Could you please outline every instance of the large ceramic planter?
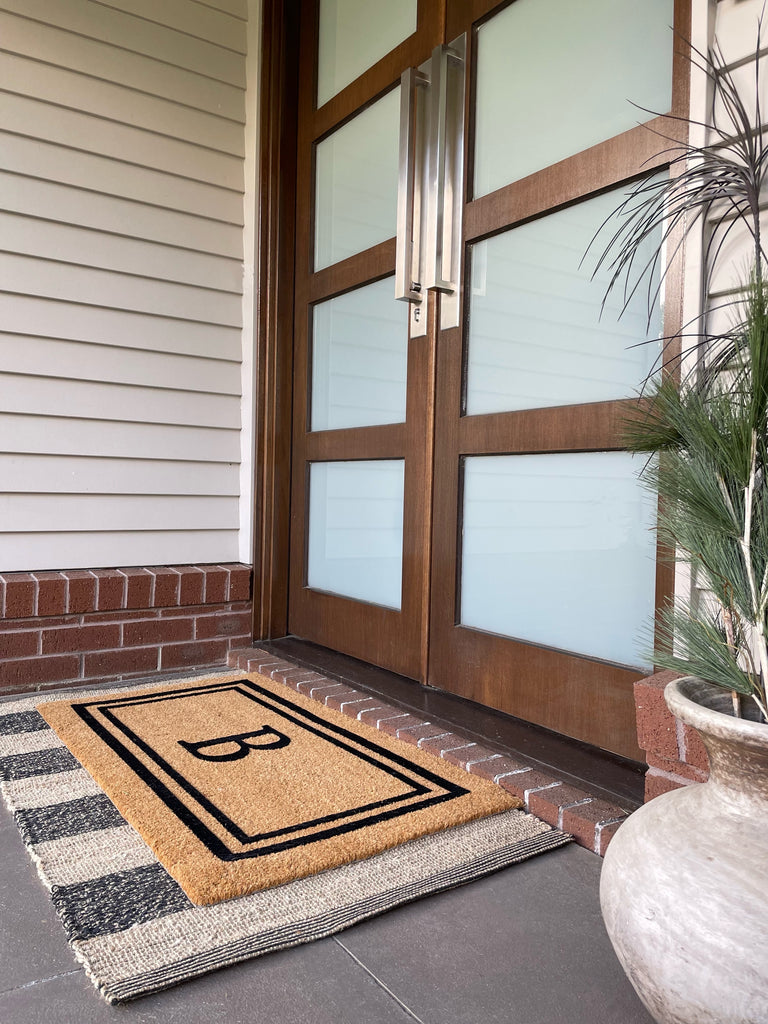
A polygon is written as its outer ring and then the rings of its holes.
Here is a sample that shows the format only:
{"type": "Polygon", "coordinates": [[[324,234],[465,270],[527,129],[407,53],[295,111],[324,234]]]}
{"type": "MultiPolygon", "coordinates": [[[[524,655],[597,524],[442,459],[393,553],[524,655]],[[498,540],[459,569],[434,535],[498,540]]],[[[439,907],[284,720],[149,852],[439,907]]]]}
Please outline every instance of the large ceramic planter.
{"type": "Polygon", "coordinates": [[[601,881],[601,904],[606,927],[622,966],[648,1010],[660,1024],[766,1024],[768,1020],[768,725],[734,718],[727,713],[731,698],[723,691],[690,676],[669,684],[664,694],[675,717],[697,729],[710,755],[710,780],[659,796],[630,816],[614,837],[605,858],[601,881]]]}

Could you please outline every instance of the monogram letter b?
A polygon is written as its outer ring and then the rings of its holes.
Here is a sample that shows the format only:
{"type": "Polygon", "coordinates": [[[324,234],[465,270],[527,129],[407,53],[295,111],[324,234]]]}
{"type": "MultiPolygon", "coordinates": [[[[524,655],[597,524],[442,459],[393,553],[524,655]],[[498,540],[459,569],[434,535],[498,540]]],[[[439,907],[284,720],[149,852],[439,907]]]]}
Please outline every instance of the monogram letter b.
{"type": "Polygon", "coordinates": [[[200,760],[222,762],[239,760],[247,756],[253,750],[279,749],[286,746],[291,742],[290,738],[265,725],[257,731],[227,736],[194,743],[183,741],[178,741],[183,748],[200,760]],[[216,748],[234,744],[236,749],[223,752],[202,752],[209,748],[216,748]],[[265,742],[253,742],[261,738],[265,742]]]}

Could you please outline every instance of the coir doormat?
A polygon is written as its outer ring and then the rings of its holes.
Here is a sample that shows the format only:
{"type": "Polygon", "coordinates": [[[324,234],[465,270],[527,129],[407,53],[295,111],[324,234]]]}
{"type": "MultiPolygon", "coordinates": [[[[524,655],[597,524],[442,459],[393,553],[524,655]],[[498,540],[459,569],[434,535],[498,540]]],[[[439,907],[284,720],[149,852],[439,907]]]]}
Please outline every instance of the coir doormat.
{"type": "MultiPolygon", "coordinates": [[[[67,932],[73,950],[104,997],[114,1003],[157,991],[225,965],[336,933],[345,927],[411,900],[450,888],[569,842],[571,837],[518,810],[499,813],[416,839],[373,856],[244,897],[206,906],[195,906],[38,712],[39,695],[0,705],[0,773],[3,794],[67,932]]],[[[104,699],[104,691],[89,694],[79,691],[76,702],[104,699]]]]}
{"type": "Polygon", "coordinates": [[[192,901],[204,905],[247,894],[371,856],[420,836],[521,805],[498,786],[330,709],[262,675],[241,675],[208,677],[183,684],[44,704],[39,712],[104,791],[123,817],[136,829],[192,901]]]}

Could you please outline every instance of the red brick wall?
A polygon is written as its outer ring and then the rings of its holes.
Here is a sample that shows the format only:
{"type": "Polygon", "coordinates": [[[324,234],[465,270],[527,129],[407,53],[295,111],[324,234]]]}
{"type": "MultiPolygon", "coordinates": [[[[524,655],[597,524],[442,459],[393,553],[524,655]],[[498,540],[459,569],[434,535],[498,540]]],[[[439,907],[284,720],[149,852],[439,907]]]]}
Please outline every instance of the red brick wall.
{"type": "Polygon", "coordinates": [[[705,781],[708,776],[708,758],[703,745],[697,733],[674,717],[667,707],[663,694],[666,684],[677,676],[673,673],[665,671],[641,680],[635,684],[635,699],[637,714],[639,746],[646,751],[646,759],[649,766],[646,776],[645,797],[647,801],[660,794],[690,783],[705,781]]]}
{"type": "Polygon", "coordinates": [[[0,694],[34,691],[58,686],[150,675],[154,673],[226,664],[229,650],[251,642],[251,569],[245,564],[131,568],[0,574],[0,694]]]}

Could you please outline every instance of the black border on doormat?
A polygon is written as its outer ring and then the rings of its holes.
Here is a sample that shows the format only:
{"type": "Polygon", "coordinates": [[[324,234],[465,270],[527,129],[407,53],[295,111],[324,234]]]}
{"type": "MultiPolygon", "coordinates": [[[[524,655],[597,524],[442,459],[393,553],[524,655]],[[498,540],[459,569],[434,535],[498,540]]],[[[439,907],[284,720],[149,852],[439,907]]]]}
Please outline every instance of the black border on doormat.
{"type": "Polygon", "coordinates": [[[72,705],[76,714],[163,802],[166,806],[215,856],[224,861],[256,858],[352,831],[441,803],[470,792],[464,788],[406,758],[303,708],[294,700],[284,699],[247,678],[153,692],[143,696],[113,696],[72,705]],[[350,807],[334,815],[292,825],[289,829],[260,834],[248,834],[133,730],[115,713],[122,708],[223,691],[236,692],[371,765],[403,783],[405,790],[396,796],[367,805],[350,807]],[[206,826],[199,807],[223,826],[233,841],[228,845],[206,826]],[[163,781],[163,775],[172,779],[186,795],[186,800],[180,799],[163,781]],[[120,733],[155,766],[141,760],[122,740],[120,733]],[[286,838],[288,831],[305,833],[295,838],[286,838]],[[95,713],[100,713],[110,726],[99,720],[95,713]]]}

